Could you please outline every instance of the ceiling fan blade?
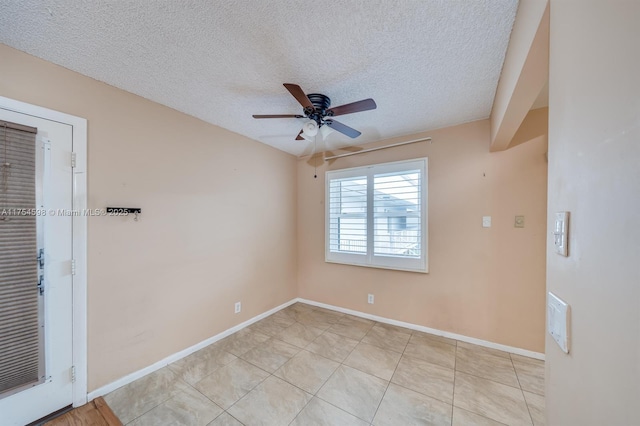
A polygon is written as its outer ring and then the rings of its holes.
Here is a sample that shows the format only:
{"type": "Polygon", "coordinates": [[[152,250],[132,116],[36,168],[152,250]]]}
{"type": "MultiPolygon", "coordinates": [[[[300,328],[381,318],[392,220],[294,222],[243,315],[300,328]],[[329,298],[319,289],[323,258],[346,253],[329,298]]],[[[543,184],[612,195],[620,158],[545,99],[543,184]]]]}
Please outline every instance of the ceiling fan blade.
{"type": "Polygon", "coordinates": [[[252,117],[257,119],[274,118],[302,118],[305,116],[299,115],[286,114],[282,114],[280,115],[252,115],[252,117]]]}
{"type": "Polygon", "coordinates": [[[284,86],[296,99],[304,108],[309,108],[314,109],[313,105],[309,99],[300,86],[296,85],[297,84],[283,83],[284,86]]]}
{"type": "Polygon", "coordinates": [[[336,116],[354,113],[364,111],[375,109],[378,107],[373,99],[370,98],[359,101],[331,108],[327,110],[327,114],[331,116],[336,116]]]}
{"type": "Polygon", "coordinates": [[[334,120],[325,120],[325,124],[330,126],[331,128],[348,136],[352,138],[355,138],[361,135],[361,132],[357,131],[357,130],[343,124],[334,120]]]}
{"type": "Polygon", "coordinates": [[[303,131],[302,129],[296,137],[295,140],[306,140],[302,137],[303,131]]]}

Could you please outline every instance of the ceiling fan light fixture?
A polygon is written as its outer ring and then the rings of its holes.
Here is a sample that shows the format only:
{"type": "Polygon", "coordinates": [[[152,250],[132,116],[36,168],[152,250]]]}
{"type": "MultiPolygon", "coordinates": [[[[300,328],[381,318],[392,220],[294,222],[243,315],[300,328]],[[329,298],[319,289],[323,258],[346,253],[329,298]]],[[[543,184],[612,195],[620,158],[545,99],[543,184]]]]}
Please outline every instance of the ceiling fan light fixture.
{"type": "Polygon", "coordinates": [[[312,137],[316,136],[318,132],[318,125],[314,120],[310,120],[306,122],[305,122],[302,129],[303,129],[303,137],[305,136],[312,137]]]}
{"type": "Polygon", "coordinates": [[[320,132],[323,139],[327,139],[325,138],[330,134],[334,132],[334,131],[329,125],[325,125],[320,128],[320,132]]]}

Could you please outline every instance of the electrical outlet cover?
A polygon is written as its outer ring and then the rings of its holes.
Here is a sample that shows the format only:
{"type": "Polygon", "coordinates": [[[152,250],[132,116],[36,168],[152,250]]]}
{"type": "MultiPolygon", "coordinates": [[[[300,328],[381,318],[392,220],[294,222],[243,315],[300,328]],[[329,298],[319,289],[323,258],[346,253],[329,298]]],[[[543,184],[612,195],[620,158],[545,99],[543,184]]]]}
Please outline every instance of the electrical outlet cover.
{"type": "Polygon", "coordinates": [[[547,331],[553,338],[560,347],[563,352],[569,353],[570,347],[570,308],[568,304],[551,292],[548,292],[547,305],[547,331]]]}
{"type": "Polygon", "coordinates": [[[554,237],[554,243],[555,249],[557,254],[567,257],[568,255],[569,224],[569,212],[563,211],[565,212],[557,212],[555,215],[555,224],[553,233],[554,237]]]}

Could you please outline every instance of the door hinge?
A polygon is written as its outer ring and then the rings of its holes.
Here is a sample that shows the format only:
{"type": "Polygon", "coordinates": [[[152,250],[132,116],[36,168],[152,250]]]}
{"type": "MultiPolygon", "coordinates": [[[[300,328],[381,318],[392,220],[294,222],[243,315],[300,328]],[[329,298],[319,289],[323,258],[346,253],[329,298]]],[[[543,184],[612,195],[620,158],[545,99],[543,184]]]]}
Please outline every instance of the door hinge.
{"type": "Polygon", "coordinates": [[[44,250],[42,247],[38,252],[38,256],[36,260],[37,260],[41,269],[44,268],[45,261],[44,254],[44,250]]]}
{"type": "Polygon", "coordinates": [[[44,291],[44,276],[41,274],[38,279],[37,287],[40,295],[43,295],[44,291]]]}
{"type": "Polygon", "coordinates": [[[71,152],[71,168],[75,168],[76,166],[76,154],[75,152],[71,152]]]}
{"type": "Polygon", "coordinates": [[[71,366],[70,372],[71,376],[71,382],[74,383],[75,383],[76,379],[76,371],[75,366],[71,366]]]}
{"type": "Polygon", "coordinates": [[[71,259],[71,275],[75,275],[76,273],[76,261],[75,259],[71,259]]]}

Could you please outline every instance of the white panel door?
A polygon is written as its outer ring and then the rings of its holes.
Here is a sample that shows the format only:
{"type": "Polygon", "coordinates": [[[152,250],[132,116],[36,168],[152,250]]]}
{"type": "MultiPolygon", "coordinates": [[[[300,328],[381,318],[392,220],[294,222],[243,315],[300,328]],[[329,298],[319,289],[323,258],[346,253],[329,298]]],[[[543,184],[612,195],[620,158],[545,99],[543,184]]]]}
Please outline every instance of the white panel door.
{"type": "Polygon", "coordinates": [[[42,196],[37,207],[42,219],[37,222],[42,228],[42,242],[45,252],[43,304],[45,382],[7,396],[0,397],[0,426],[24,425],[73,403],[72,366],[73,361],[72,344],[73,328],[72,225],[72,216],[66,213],[72,211],[73,175],[71,166],[72,138],[72,127],[66,124],[0,108],[0,120],[38,128],[36,148],[42,168],[42,196]]]}

